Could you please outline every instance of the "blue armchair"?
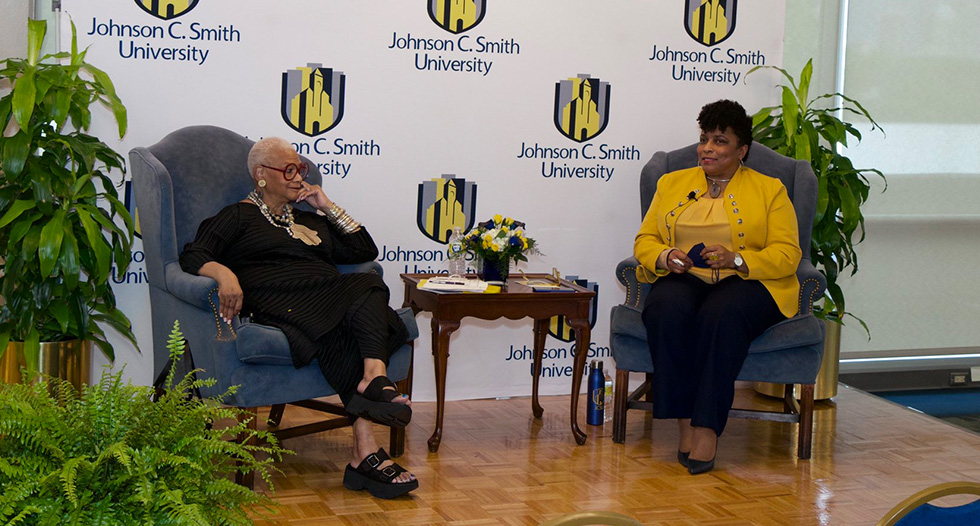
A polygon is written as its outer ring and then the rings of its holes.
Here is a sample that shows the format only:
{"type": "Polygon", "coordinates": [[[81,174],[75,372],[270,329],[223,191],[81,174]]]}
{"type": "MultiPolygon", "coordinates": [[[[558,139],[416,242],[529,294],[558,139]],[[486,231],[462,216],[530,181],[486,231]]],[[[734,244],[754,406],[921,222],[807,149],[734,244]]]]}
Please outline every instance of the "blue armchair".
{"type": "MultiPolygon", "coordinates": [[[[817,196],[817,181],[809,162],[787,158],[758,143],[753,143],[745,164],[761,173],[779,178],[787,189],[797,214],[803,258],[796,273],[801,284],[799,315],[776,324],[751,343],[748,356],[738,376],[738,380],[757,381],[785,384],[784,407],[782,413],[732,408],[730,416],[735,417],[799,423],[797,455],[802,459],[810,459],[814,384],[823,357],[824,323],[812,315],[813,301],[821,297],[826,287],[825,277],[817,271],[809,259],[809,248],[817,196]],[[798,403],[793,394],[793,384],[801,384],[801,398],[798,403]]],[[[614,398],[613,441],[619,443],[625,442],[627,409],[653,410],[649,399],[653,365],[641,316],[648,285],[639,283],[636,276],[637,260],[629,257],[617,266],[616,275],[626,289],[626,301],[612,308],[610,345],[617,369],[614,398]],[[633,392],[629,393],[628,381],[630,371],[646,373],[645,381],[633,392]]],[[[640,218],[647,212],[661,175],[697,165],[696,144],[669,152],[657,152],[642,170],[640,180],[640,218]]]]}
{"type": "MultiPolygon", "coordinates": [[[[153,146],[130,150],[130,164],[148,275],[152,320],[154,375],[159,375],[168,361],[166,343],[175,318],[179,321],[195,365],[217,380],[212,389],[201,389],[204,396],[221,394],[231,386],[239,385],[237,392],[224,402],[255,412],[258,406],[270,406],[269,427],[280,440],[350,425],[342,406],[314,399],[337,394],[327,382],[315,362],[301,369],[294,368],[285,335],[279,329],[234,319],[230,328],[222,323],[217,313],[217,284],[213,279],[182,272],[177,257],[184,245],[193,239],[201,221],[246,196],[252,188],[246,161],[252,141],[233,132],[213,126],[190,126],[169,134],[153,146]],[[302,406],[337,416],[328,420],[286,429],[277,429],[286,404],[302,406]]],[[[402,393],[411,393],[413,348],[407,343],[391,355],[388,374],[402,393]]],[[[400,456],[404,450],[404,428],[391,428],[391,456],[400,456]]],[[[403,309],[399,312],[413,340],[419,334],[412,309],[403,309]]],[[[359,265],[342,266],[341,272],[383,272],[377,261],[359,265]]],[[[311,162],[310,183],[321,184],[321,175],[311,162]]],[[[251,487],[251,473],[238,480],[251,487]]],[[[258,418],[252,418],[250,425],[254,427],[258,418]]]]}

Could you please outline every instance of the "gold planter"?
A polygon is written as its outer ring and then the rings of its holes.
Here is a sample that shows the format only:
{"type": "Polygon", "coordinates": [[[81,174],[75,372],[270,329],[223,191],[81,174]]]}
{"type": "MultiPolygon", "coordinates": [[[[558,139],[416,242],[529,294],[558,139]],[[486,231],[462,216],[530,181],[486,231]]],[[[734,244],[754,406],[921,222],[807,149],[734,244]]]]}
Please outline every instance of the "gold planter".
{"type": "MultiPolygon", "coordinates": [[[[825,321],[826,333],[823,360],[816,379],[814,394],[815,400],[828,400],[837,395],[838,388],[840,346],[841,324],[833,322],[825,321]]],[[[761,394],[778,398],[783,398],[783,385],[763,382],[756,382],[754,386],[755,391],[761,394]]],[[[800,399],[800,388],[798,384],[794,388],[794,396],[800,399]]]]}
{"type": "MultiPolygon", "coordinates": [[[[40,343],[39,370],[42,374],[67,380],[77,389],[80,389],[83,383],[87,384],[90,380],[91,356],[91,342],[80,340],[70,340],[59,342],[44,342],[40,343]]],[[[21,381],[21,368],[26,366],[23,353],[23,342],[10,342],[0,362],[0,380],[6,383],[15,383],[21,381]]]]}

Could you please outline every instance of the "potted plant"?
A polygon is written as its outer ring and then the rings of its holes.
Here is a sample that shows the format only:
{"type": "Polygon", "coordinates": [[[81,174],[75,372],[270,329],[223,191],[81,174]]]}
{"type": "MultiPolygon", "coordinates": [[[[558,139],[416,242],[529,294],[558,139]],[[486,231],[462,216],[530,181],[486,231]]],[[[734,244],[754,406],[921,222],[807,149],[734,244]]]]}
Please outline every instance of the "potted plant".
{"type": "Polygon", "coordinates": [[[869,196],[871,185],[868,175],[874,174],[887,183],[881,171],[871,168],[855,168],[851,160],[841,152],[848,146],[849,135],[856,143],[861,140],[861,133],[854,125],[839,118],[840,113],[864,117],[871,125],[872,131],[882,129],[858,101],[839,93],[829,93],[810,98],[809,87],[812,76],[812,60],[807,62],[800,74],[798,83],[789,73],[779,67],[763,66],[753,68],[749,73],[762,68],[776,69],[789,83],[781,85],[782,103],[778,106],[761,108],[753,117],[753,135],[755,140],[782,154],[810,162],[818,181],[818,198],[811,239],[810,256],[813,263],[827,278],[827,288],[823,301],[815,306],[815,315],[829,322],[823,366],[819,376],[816,399],[831,398],[836,392],[840,329],[844,317],[849,316],[858,321],[870,337],[870,332],[865,322],[845,309],[845,297],[838,281],[839,275],[849,268],[851,276],[858,271],[858,258],[854,246],[865,238],[864,219],[861,208],[869,196]]]}
{"type": "MultiPolygon", "coordinates": [[[[196,380],[193,371],[175,383],[175,366],[171,367],[163,392],[154,402],[154,388],[122,383],[121,372],[111,374],[107,367],[98,383],[76,391],[68,381],[43,376],[39,381],[0,386],[0,524],[85,525],[97,524],[132,525],[156,524],[187,525],[219,524],[230,525],[254,524],[249,515],[271,505],[271,499],[233,482],[231,473],[257,471],[272,488],[269,472],[284,453],[272,435],[264,431],[249,430],[244,410],[221,406],[221,398],[201,399],[188,396],[194,389],[213,385],[214,379],[196,380]],[[265,446],[250,445],[252,439],[269,441],[265,446]],[[244,441],[230,440],[243,435],[244,441]]],[[[183,337],[176,322],[167,345],[173,364],[183,352],[183,337]]]]}
{"type": "Polygon", "coordinates": [[[124,159],[99,139],[85,133],[92,123],[92,106],[110,107],[122,138],[127,128],[126,111],[106,73],[85,61],[86,50],[79,51],[73,23],[71,51],[39,57],[47,22],[29,20],[27,59],[11,58],[0,61],[0,84],[8,83],[12,90],[0,100],[0,130],[7,130],[0,137],[0,258],[3,264],[0,288],[3,305],[0,314],[0,356],[11,342],[21,342],[28,369],[37,369],[41,342],[58,342],[66,340],[92,341],[112,361],[115,356],[101,325],[113,327],[136,346],[129,319],[118,308],[109,280],[114,265],[122,274],[131,260],[130,249],[134,234],[133,222],[108,174],[112,170],[124,170],[124,159]]]}
{"type": "Polygon", "coordinates": [[[509,217],[505,218],[498,214],[489,220],[478,224],[475,228],[468,232],[464,238],[464,246],[466,250],[475,256],[481,266],[480,273],[485,281],[506,281],[509,275],[509,269],[511,261],[527,261],[527,254],[540,254],[535,239],[526,237],[524,232],[525,224],[509,217]]]}

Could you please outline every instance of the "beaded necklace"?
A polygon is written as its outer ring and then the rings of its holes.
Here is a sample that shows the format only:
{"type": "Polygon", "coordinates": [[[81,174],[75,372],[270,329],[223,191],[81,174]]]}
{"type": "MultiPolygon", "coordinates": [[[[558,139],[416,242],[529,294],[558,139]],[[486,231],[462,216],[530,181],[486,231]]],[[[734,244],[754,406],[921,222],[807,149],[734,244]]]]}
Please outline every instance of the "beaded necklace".
{"type": "Polygon", "coordinates": [[[283,213],[280,215],[273,214],[271,210],[268,206],[254,190],[248,195],[248,199],[258,206],[264,217],[274,226],[278,228],[283,228],[293,239],[297,239],[310,246],[319,245],[321,240],[315,231],[301,224],[295,223],[292,211],[292,207],[288,204],[283,205],[283,213]]]}

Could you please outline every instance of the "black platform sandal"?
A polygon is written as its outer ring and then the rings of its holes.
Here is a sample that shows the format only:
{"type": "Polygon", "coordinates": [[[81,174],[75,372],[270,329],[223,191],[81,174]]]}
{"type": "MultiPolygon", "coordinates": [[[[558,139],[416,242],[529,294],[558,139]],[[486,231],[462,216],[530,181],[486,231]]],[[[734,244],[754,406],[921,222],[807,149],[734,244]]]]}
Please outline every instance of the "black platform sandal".
{"type": "Polygon", "coordinates": [[[382,447],[375,453],[369,455],[355,468],[348,463],[345,470],[343,484],[345,488],[356,491],[367,489],[373,497],[391,499],[405,494],[418,488],[418,480],[416,479],[401,483],[393,482],[401,473],[408,472],[396,463],[390,465],[383,468],[378,468],[383,462],[390,459],[382,447]]]}
{"type": "Polygon", "coordinates": [[[379,424],[397,427],[404,427],[411,421],[412,409],[407,404],[392,402],[395,398],[402,396],[396,389],[385,389],[396,386],[387,377],[379,376],[371,381],[363,394],[355,393],[346,408],[347,412],[352,415],[370,420],[379,424]]]}

